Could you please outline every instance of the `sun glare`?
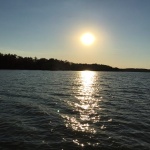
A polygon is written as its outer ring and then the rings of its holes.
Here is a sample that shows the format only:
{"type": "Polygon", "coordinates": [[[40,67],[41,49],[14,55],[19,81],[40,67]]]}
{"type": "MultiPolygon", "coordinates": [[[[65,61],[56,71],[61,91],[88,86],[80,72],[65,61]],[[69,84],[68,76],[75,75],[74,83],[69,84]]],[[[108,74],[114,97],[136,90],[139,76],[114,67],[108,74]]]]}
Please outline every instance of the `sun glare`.
{"type": "Polygon", "coordinates": [[[93,44],[95,40],[95,38],[93,34],[89,33],[86,33],[82,35],[80,39],[83,44],[87,46],[89,46],[93,44]]]}

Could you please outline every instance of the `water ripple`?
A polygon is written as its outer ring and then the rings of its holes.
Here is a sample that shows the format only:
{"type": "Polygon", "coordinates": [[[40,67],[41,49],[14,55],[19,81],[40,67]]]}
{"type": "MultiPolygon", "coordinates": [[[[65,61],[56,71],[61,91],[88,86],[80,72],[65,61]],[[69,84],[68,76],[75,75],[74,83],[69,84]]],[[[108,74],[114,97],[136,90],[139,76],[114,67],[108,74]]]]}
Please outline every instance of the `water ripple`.
{"type": "Polygon", "coordinates": [[[0,149],[6,150],[13,149],[45,149],[111,149],[134,149],[139,150],[143,149],[147,150],[150,149],[150,142],[149,144],[150,134],[149,130],[150,126],[150,118],[148,114],[150,114],[150,82],[149,73],[126,73],[104,72],[94,72],[90,71],[76,72],[67,72],[55,71],[51,72],[47,71],[1,71],[0,72],[0,120],[0,149]]]}

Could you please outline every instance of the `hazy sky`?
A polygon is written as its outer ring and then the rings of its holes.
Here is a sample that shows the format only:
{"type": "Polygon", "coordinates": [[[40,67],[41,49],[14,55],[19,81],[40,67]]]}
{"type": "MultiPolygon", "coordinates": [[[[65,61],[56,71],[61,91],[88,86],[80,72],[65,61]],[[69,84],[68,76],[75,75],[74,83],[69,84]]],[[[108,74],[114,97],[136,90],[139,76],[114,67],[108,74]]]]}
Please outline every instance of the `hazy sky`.
{"type": "Polygon", "coordinates": [[[5,53],[18,54],[16,55],[24,56],[52,58],[66,60],[77,63],[93,63],[104,64],[116,67],[122,67],[150,68],[150,0],[0,0],[0,52],[5,53]],[[80,41],[80,36],[86,32],[90,32],[95,36],[96,40],[94,44],[90,46],[83,45],[80,41]]]}

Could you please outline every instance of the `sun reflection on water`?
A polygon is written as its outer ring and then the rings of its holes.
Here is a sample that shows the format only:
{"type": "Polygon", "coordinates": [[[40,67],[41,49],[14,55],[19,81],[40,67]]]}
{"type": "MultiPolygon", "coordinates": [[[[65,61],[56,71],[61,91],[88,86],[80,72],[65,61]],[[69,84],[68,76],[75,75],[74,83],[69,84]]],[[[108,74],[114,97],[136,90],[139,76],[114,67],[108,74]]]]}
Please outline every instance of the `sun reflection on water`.
{"type": "MultiPolygon", "coordinates": [[[[85,87],[83,89],[85,90],[90,90],[90,88],[92,85],[94,81],[95,73],[96,72],[88,71],[82,71],[81,73],[81,77],[82,85],[85,87]]],[[[88,92],[89,92],[90,91],[88,91],[88,92]]]]}
{"type": "Polygon", "coordinates": [[[75,103],[76,110],[80,112],[80,119],[83,121],[91,121],[93,123],[97,122],[98,120],[99,122],[99,114],[98,116],[95,109],[97,108],[97,109],[99,108],[98,105],[99,100],[97,98],[96,100],[94,96],[96,77],[96,73],[91,71],[82,71],[80,75],[81,83],[81,85],[78,90],[80,96],[76,96],[77,100],[78,98],[78,103],[75,103]]]}
{"type": "MultiPolygon", "coordinates": [[[[100,118],[99,114],[96,112],[101,109],[100,108],[99,103],[100,99],[96,99],[94,95],[96,90],[96,72],[90,71],[81,71],[83,72],[79,72],[79,78],[77,81],[79,82],[75,83],[78,85],[76,91],[77,91],[75,96],[74,94],[75,100],[76,101],[66,101],[67,103],[71,108],[73,110],[76,112],[76,115],[72,114],[68,115],[63,114],[62,117],[64,118],[65,122],[67,128],[70,128],[75,131],[86,133],[95,134],[97,131],[95,127],[94,128],[94,123],[99,122],[100,118]]],[[[79,142],[75,141],[73,142],[79,144],[79,142]]]]}

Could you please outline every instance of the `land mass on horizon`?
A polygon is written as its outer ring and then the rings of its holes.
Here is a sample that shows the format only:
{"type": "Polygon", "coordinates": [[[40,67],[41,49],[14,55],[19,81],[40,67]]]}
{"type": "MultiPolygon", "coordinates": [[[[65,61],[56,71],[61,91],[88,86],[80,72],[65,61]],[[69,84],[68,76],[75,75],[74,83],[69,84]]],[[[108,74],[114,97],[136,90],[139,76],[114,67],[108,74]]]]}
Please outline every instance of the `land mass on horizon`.
{"type": "Polygon", "coordinates": [[[88,70],[95,71],[120,71],[139,72],[150,72],[150,69],[138,68],[127,68],[121,69],[123,68],[112,67],[107,65],[101,64],[90,64],[76,63],[68,62],[66,59],[65,61],[52,58],[48,59],[44,58],[37,59],[35,56],[35,58],[29,57],[24,57],[18,56],[15,54],[4,54],[0,53],[0,67],[1,71],[2,69],[21,70],[53,70],[51,71],[57,70],[76,71],[88,70]]]}

